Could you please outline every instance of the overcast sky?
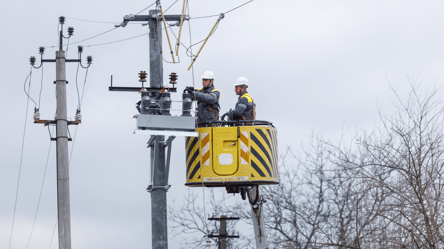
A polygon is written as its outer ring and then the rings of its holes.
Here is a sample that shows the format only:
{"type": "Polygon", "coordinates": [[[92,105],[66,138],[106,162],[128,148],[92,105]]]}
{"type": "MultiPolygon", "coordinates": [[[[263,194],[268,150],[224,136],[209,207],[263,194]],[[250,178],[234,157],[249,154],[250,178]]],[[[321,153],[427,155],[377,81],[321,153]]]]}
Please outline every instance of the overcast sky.
{"type": "MultiPolygon", "coordinates": [[[[444,1],[379,0],[365,1],[346,0],[324,1],[285,0],[273,1],[256,0],[225,15],[214,35],[208,41],[194,65],[194,81],[196,86],[201,86],[200,75],[208,69],[216,74],[215,84],[221,93],[222,113],[234,107],[237,98],[232,85],[238,76],[247,77],[251,84],[249,91],[257,106],[257,119],[272,121],[278,130],[280,152],[291,145],[296,151],[312,132],[323,134],[325,138],[337,139],[348,126],[370,130],[378,121],[378,106],[390,114],[394,97],[390,90],[389,82],[403,94],[409,89],[409,78],[418,78],[425,87],[442,85],[444,77],[444,14],[444,1]]],[[[69,46],[68,58],[77,59],[77,45],[84,45],[84,57],[91,54],[94,60],[89,70],[82,109],[83,123],[78,127],[70,168],[72,239],[73,248],[151,248],[150,195],[145,190],[149,183],[149,151],[146,147],[147,136],[133,134],[135,106],[140,97],[137,93],[108,92],[112,74],[115,86],[138,86],[138,71],[149,71],[148,36],[105,45],[91,46],[120,40],[147,33],[147,26],[129,24],[93,39],[69,46]]],[[[38,1],[1,1],[0,9],[2,40],[0,107],[1,120],[0,141],[0,248],[9,248],[25,121],[26,128],[19,190],[11,248],[27,248],[35,216],[35,227],[29,248],[49,248],[56,218],[55,142],[50,146],[48,128],[32,122],[34,104],[31,100],[26,114],[27,98],[23,90],[24,81],[30,71],[29,56],[36,56],[39,62],[38,46],[46,46],[44,59],[54,59],[56,48],[49,48],[57,43],[58,16],[66,16],[65,30],[71,25],[75,30],[70,44],[112,29],[113,23],[86,22],[75,19],[120,23],[124,15],[137,13],[154,1],[68,1],[42,0],[38,1]],[[35,215],[46,164],[47,169],[39,210],[35,215]]],[[[52,119],[55,112],[55,64],[47,63],[42,69],[32,70],[31,97],[40,105],[41,119],[52,119]],[[43,71],[42,98],[38,97],[43,71]]],[[[185,192],[184,138],[177,138],[174,143],[168,202],[179,202],[185,192]]],[[[190,0],[190,16],[195,17],[219,14],[242,4],[247,0],[190,0]]],[[[164,80],[172,72],[179,73],[178,91],[193,85],[193,74],[187,70],[190,60],[181,46],[179,64],[164,63],[164,80]]],[[[76,76],[77,65],[72,63],[67,65],[68,116],[73,119],[77,105],[76,76]]],[[[206,37],[218,18],[191,19],[191,38],[193,43],[206,37]]],[[[178,1],[166,14],[180,14],[183,1],[178,1]]],[[[181,39],[186,45],[190,45],[190,33],[186,24],[181,39]]],[[[79,69],[78,86],[83,86],[86,70],[79,69]]],[[[170,248],[177,248],[180,240],[170,240],[170,248]]],[[[51,248],[58,248],[56,232],[51,248]]],[[[165,10],[174,0],[163,0],[165,10]]],[[[169,55],[164,33],[164,52],[169,55]]],[[[180,100],[180,94],[172,94],[173,100],[180,100]]],[[[71,136],[76,128],[70,127],[71,136]]]]}

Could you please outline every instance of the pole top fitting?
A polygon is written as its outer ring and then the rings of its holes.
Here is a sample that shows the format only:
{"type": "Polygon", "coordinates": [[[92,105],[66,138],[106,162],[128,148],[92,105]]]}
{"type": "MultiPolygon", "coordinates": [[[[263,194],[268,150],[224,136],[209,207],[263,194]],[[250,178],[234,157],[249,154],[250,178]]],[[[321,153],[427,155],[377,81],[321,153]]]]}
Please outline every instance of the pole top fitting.
{"type": "Polygon", "coordinates": [[[219,19],[219,20],[223,19],[225,15],[223,14],[225,13],[221,13],[219,19]]]}
{"type": "Polygon", "coordinates": [[[146,71],[140,71],[139,76],[140,80],[139,78],[139,82],[146,82],[146,78],[147,74],[146,71]]]}
{"type": "Polygon", "coordinates": [[[72,36],[74,31],[74,28],[73,27],[69,27],[68,30],[69,37],[70,36],[72,36]]]}
{"type": "Polygon", "coordinates": [[[60,16],[59,18],[59,22],[60,24],[64,24],[65,18],[64,16],[60,16]]]}

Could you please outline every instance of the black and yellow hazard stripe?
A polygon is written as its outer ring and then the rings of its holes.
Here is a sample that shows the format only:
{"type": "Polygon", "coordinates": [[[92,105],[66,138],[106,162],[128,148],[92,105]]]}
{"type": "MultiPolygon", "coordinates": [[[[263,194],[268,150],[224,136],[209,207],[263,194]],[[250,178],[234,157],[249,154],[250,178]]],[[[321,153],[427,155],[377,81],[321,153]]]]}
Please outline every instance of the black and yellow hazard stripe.
{"type": "Polygon", "coordinates": [[[260,177],[264,177],[277,178],[277,164],[275,158],[275,154],[273,149],[274,145],[274,141],[273,137],[266,130],[270,128],[260,128],[256,129],[252,129],[250,133],[251,139],[251,166],[257,173],[260,177]]]}
{"type": "Polygon", "coordinates": [[[277,134],[277,130],[275,129],[267,129],[267,132],[271,140],[272,147],[273,161],[273,166],[275,174],[275,177],[278,178],[278,153],[277,134]]]}
{"type": "Polygon", "coordinates": [[[187,167],[186,169],[187,179],[191,180],[194,178],[199,179],[201,174],[197,174],[200,168],[200,159],[199,142],[199,138],[197,137],[187,137],[186,140],[186,163],[187,167]]]}

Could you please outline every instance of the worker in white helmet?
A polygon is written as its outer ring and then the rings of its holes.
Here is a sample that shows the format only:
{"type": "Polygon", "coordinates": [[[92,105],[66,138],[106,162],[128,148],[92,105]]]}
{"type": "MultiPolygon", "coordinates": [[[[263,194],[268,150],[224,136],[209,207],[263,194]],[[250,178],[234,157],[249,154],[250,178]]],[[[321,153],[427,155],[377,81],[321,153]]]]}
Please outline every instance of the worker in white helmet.
{"type": "MultiPolygon", "coordinates": [[[[249,120],[255,120],[255,116],[256,114],[255,109],[255,105],[252,99],[247,90],[249,83],[247,78],[243,77],[238,77],[235,81],[235,92],[239,97],[234,110],[231,110],[224,115],[222,118],[223,120],[225,116],[228,116],[230,121],[249,120]]],[[[247,122],[247,124],[251,124],[251,122],[247,122]]]]}
{"type": "Polygon", "coordinates": [[[203,88],[195,90],[190,87],[186,88],[186,90],[192,90],[194,96],[193,97],[198,102],[197,120],[198,124],[204,126],[209,124],[214,125],[213,122],[219,120],[219,113],[220,107],[219,102],[220,92],[215,88],[214,83],[215,76],[213,72],[207,70],[202,76],[202,80],[203,88]]]}

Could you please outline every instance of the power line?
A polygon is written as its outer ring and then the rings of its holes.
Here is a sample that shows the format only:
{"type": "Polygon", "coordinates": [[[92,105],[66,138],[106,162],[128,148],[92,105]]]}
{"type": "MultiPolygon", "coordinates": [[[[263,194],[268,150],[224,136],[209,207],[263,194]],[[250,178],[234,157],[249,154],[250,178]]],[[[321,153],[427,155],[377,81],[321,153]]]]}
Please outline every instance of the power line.
{"type": "Polygon", "coordinates": [[[57,217],[55,222],[53,231],[50,244],[49,247],[49,249],[50,249],[52,245],[53,239],[55,232],[58,219],[57,217]]]}
{"type": "Polygon", "coordinates": [[[27,96],[28,96],[28,101],[29,99],[34,102],[35,106],[36,107],[37,107],[37,103],[31,98],[29,94],[30,90],[31,82],[31,78],[30,78],[32,75],[32,67],[31,65],[31,70],[28,76],[25,81],[24,86],[24,91],[27,96]],[[29,77],[30,81],[29,79],[29,84],[28,93],[26,90],[26,82],[29,77]]]}
{"type": "MultiPolygon", "coordinates": [[[[26,123],[27,118],[29,102],[29,99],[31,99],[27,93],[28,97],[26,106],[25,117],[24,128],[22,142],[21,150],[21,154],[19,168],[18,180],[17,181],[16,195],[14,207],[13,218],[11,229],[11,233],[10,238],[8,249],[10,249],[13,233],[15,218],[17,203],[19,192],[20,181],[21,175],[21,171],[23,159],[24,144],[25,142],[26,129],[27,121],[26,123]]],[[[32,65],[30,71],[30,72],[26,79],[25,80],[25,85],[26,87],[26,82],[30,77],[29,87],[28,92],[30,92],[31,81],[32,69],[32,65]]],[[[26,90],[25,88],[25,92],[26,94],[26,90]]]]}
{"type": "Polygon", "coordinates": [[[143,9],[134,15],[136,15],[140,13],[149,8],[155,4],[156,4],[157,1],[156,1],[147,7],[143,9]]]}
{"type": "Polygon", "coordinates": [[[84,95],[86,86],[87,77],[89,69],[89,68],[86,70],[84,83],[82,91],[82,96],[81,98],[79,110],[80,110],[81,106],[83,102],[84,95]]]}
{"type": "Polygon", "coordinates": [[[43,64],[42,62],[41,71],[42,69],[41,78],[41,86],[39,96],[39,103],[38,107],[40,110],[41,97],[43,86],[43,72],[44,74],[43,68],[43,64]]]}
{"type": "MultiPolygon", "coordinates": [[[[71,45],[79,43],[85,41],[92,39],[107,33],[112,31],[116,29],[118,27],[115,27],[109,30],[93,36],[86,39],[82,40],[72,43],[71,44],[71,45]]],[[[58,47],[58,45],[53,45],[55,46],[49,46],[45,48],[51,48],[58,47]]]]}
{"type": "Polygon", "coordinates": [[[80,111],[80,97],[78,85],[78,73],[80,65],[80,63],[79,61],[76,73],[76,82],[75,80],[76,84],[76,88],[78,97],[78,108],[80,111]]]}
{"type": "Polygon", "coordinates": [[[85,41],[92,39],[107,33],[112,31],[116,29],[118,27],[115,27],[109,30],[99,34],[83,40],[72,43],[71,44],[71,45],[79,43],[85,41]]]}
{"type": "MultiPolygon", "coordinates": [[[[46,161],[45,169],[44,171],[42,183],[39,196],[37,207],[34,220],[33,223],[30,236],[28,243],[27,248],[28,249],[29,247],[33,232],[37,216],[41,199],[43,189],[46,176],[47,168],[49,160],[49,158],[51,150],[51,145],[52,145],[51,141],[50,141],[48,153],[46,161]]],[[[54,127],[53,130],[54,132],[54,127]]]]}
{"type": "Polygon", "coordinates": [[[164,12],[165,13],[176,3],[179,1],[177,0],[167,8],[164,12]]]}
{"type": "Polygon", "coordinates": [[[149,34],[150,33],[146,33],[136,36],[120,40],[109,42],[97,44],[83,46],[86,47],[92,47],[97,46],[106,45],[114,43],[116,43],[124,41],[133,39],[144,36],[149,34]]]}
{"type": "Polygon", "coordinates": [[[115,22],[99,21],[90,20],[75,18],[71,17],[67,17],[67,18],[79,21],[89,22],[98,23],[114,24],[118,24],[120,22],[115,22]]]}
{"type": "Polygon", "coordinates": [[[226,12],[223,13],[226,14],[239,8],[255,0],[251,0],[241,5],[230,10],[226,12]]]}
{"type": "MultiPolygon", "coordinates": [[[[225,14],[226,14],[239,8],[255,0],[251,0],[247,2],[232,9],[225,12],[222,13],[225,14]]],[[[216,15],[205,16],[199,17],[192,17],[189,19],[200,19],[214,17],[220,16],[220,14],[216,14],[216,15]]]]}

